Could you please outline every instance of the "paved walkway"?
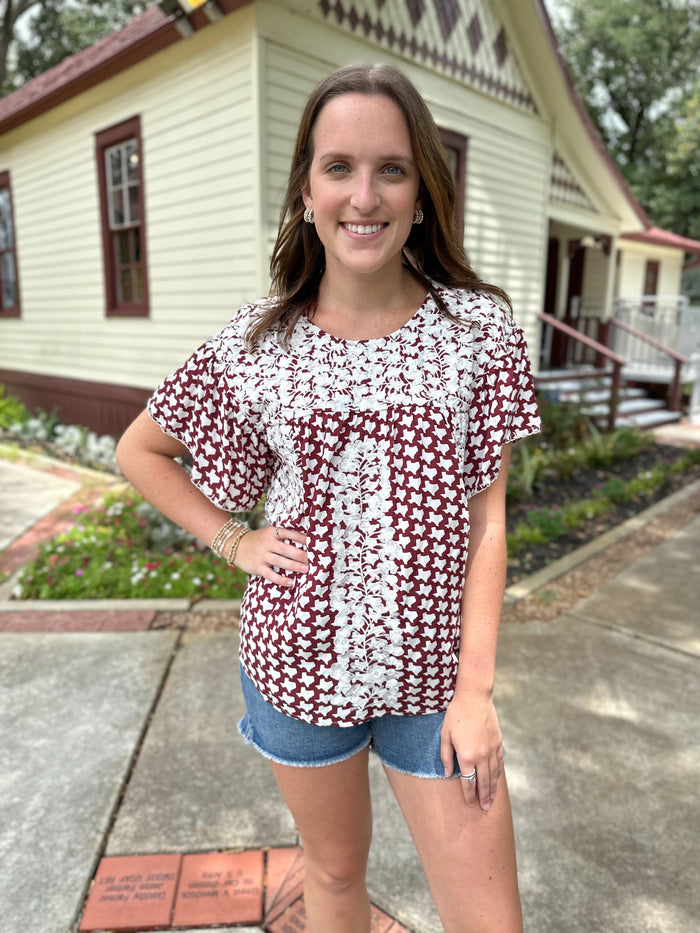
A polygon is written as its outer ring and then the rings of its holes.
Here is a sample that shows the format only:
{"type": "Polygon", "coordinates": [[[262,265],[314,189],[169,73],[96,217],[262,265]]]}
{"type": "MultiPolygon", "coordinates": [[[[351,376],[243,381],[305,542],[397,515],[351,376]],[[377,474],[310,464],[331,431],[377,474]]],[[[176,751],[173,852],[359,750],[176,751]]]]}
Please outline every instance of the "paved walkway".
{"type": "MultiPolygon", "coordinates": [[[[235,726],[243,707],[236,669],[236,634],[148,630],[152,615],[120,632],[122,604],[106,609],[98,630],[81,631],[80,609],[70,608],[76,631],[39,630],[50,615],[24,608],[26,628],[0,634],[0,932],[5,933],[64,933],[81,929],[213,929],[298,933],[306,928],[300,896],[303,867],[296,831],[263,760],[239,739],[235,726]]],[[[503,625],[500,639],[497,702],[508,751],[507,764],[515,821],[526,930],[535,933],[696,933],[700,894],[691,866],[700,833],[698,714],[700,703],[700,516],[556,621],[503,625]]],[[[380,768],[373,761],[371,776],[376,821],[368,880],[375,911],[373,933],[439,933],[441,928],[409,837],[380,768]]],[[[68,504],[78,485],[49,483],[43,470],[0,461],[0,536],[16,549],[53,505],[68,504]]],[[[0,604],[0,618],[18,610],[18,602],[0,604]]]]}

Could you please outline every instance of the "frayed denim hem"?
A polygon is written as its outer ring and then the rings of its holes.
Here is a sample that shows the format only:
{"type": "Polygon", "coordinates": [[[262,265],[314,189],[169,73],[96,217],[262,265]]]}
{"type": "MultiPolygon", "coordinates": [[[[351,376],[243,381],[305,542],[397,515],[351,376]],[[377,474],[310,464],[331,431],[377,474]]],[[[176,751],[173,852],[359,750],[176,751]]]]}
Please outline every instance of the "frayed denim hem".
{"type": "Polygon", "coordinates": [[[421,779],[446,780],[450,780],[459,776],[458,771],[455,769],[448,779],[444,774],[424,773],[417,773],[414,771],[400,768],[388,762],[377,752],[375,748],[371,748],[383,766],[397,773],[412,776],[421,779]]]}
{"type": "Polygon", "coordinates": [[[238,724],[238,730],[247,745],[251,745],[265,758],[275,763],[291,767],[306,768],[317,768],[324,767],[345,761],[357,754],[370,744],[371,740],[369,736],[356,748],[341,755],[324,760],[307,762],[287,760],[271,753],[258,743],[255,736],[254,729],[246,712],[238,724]]]}

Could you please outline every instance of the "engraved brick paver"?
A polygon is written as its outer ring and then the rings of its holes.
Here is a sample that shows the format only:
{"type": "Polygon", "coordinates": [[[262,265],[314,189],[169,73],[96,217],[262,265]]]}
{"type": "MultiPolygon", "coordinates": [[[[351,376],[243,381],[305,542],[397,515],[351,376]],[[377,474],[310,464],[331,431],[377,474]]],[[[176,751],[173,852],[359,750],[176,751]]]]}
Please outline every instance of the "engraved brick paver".
{"type": "Polygon", "coordinates": [[[289,905],[302,896],[303,892],[304,872],[303,852],[299,847],[283,849],[272,849],[268,851],[267,862],[265,904],[265,919],[267,924],[273,923],[289,905]]]}
{"type": "MultiPolygon", "coordinates": [[[[304,870],[303,852],[299,847],[268,850],[265,873],[263,869],[265,850],[250,850],[234,853],[202,853],[187,855],[163,855],[106,857],[102,859],[90,891],[79,930],[142,933],[155,929],[166,930],[186,928],[195,933],[202,933],[214,925],[223,933],[235,929],[241,933],[305,933],[309,930],[303,896],[304,870]],[[265,907],[263,920],[263,888],[265,907]]],[[[371,933],[411,933],[373,904],[371,910],[371,933]]]]}
{"type": "Polygon", "coordinates": [[[106,857],[101,860],[89,895],[79,929],[83,931],[101,930],[120,931],[146,930],[169,926],[182,857],[178,855],[144,855],[125,857],[106,857]]]}
{"type": "Polygon", "coordinates": [[[203,926],[209,924],[242,923],[258,923],[262,920],[263,906],[263,852],[259,850],[251,850],[239,853],[210,853],[183,856],[182,866],[172,922],[173,926],[203,926]]]}

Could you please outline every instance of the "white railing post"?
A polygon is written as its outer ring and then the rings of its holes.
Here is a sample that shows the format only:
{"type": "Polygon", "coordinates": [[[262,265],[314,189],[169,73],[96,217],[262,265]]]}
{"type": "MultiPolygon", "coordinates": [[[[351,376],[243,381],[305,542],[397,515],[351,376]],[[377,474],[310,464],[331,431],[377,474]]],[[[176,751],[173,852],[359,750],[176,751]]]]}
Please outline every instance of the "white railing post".
{"type": "Polygon", "coordinates": [[[700,424],[700,351],[692,354],[690,368],[693,382],[688,419],[691,424],[700,424]]]}

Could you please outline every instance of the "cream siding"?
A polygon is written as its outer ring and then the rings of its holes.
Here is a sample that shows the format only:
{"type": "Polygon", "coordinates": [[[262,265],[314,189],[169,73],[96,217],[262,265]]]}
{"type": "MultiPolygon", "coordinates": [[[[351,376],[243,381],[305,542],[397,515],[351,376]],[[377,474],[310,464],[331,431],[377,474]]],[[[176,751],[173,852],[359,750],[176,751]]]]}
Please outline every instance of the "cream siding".
{"type": "Polygon", "coordinates": [[[228,319],[232,308],[258,293],[264,278],[253,232],[258,220],[255,147],[256,115],[252,102],[254,11],[250,6],[106,82],[4,138],[0,161],[12,174],[23,318],[1,322],[0,367],[74,378],[144,386],[152,386],[228,319]],[[105,318],[100,217],[93,134],[138,114],[141,120],[150,302],[150,318],[105,318]]]}
{"type": "Polygon", "coordinates": [[[660,266],[657,284],[657,296],[679,296],[682,291],[682,276],[684,255],[681,251],[623,239],[619,241],[620,255],[617,288],[617,296],[624,298],[640,297],[643,293],[646,265],[647,261],[658,261],[660,266]]]}

